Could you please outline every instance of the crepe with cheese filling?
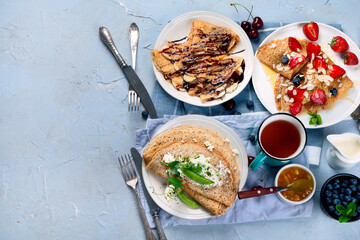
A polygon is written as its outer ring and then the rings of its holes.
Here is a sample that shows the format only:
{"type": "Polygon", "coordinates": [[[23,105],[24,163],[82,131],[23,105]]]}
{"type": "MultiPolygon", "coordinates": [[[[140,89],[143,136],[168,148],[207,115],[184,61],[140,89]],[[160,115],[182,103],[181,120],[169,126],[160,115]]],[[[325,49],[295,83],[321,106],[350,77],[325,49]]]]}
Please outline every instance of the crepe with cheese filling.
{"type": "Polygon", "coordinates": [[[239,186],[240,178],[240,170],[236,158],[228,141],[215,131],[199,126],[194,126],[182,125],[177,127],[169,129],[158,135],[153,137],[149,143],[145,147],[142,152],[142,154],[146,164],[149,164],[153,158],[154,155],[160,150],[169,146],[175,142],[182,142],[186,143],[191,142],[199,143],[205,146],[212,147],[216,150],[221,153],[223,157],[228,164],[233,177],[233,188],[238,190],[239,186]]]}
{"type": "Polygon", "coordinates": [[[168,167],[161,163],[164,161],[164,156],[167,154],[171,154],[176,161],[180,158],[187,158],[203,156],[209,160],[209,164],[216,170],[219,175],[213,176],[220,179],[217,185],[201,185],[185,177],[184,176],[181,180],[184,186],[183,191],[187,193],[189,189],[207,198],[220,203],[228,207],[233,205],[237,192],[233,187],[233,177],[227,162],[217,150],[210,151],[204,144],[189,142],[188,143],[176,142],[169,146],[158,151],[153,157],[151,162],[146,167],[146,169],[162,177],[167,178],[167,173],[168,167]]]}

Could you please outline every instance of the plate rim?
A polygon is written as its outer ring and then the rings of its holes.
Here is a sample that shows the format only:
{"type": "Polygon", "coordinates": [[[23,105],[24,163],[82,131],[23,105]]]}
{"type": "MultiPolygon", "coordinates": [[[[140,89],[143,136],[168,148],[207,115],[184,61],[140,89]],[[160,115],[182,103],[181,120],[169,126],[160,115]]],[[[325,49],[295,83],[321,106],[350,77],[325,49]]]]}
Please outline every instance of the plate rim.
{"type": "MultiPolygon", "coordinates": [[[[183,122],[192,120],[195,118],[200,119],[207,122],[211,125],[215,125],[220,128],[226,130],[226,132],[230,131],[232,137],[237,141],[233,144],[239,147],[239,154],[236,158],[240,166],[242,157],[247,160],[247,153],[244,145],[241,139],[237,133],[231,128],[217,119],[211,117],[195,114],[191,114],[180,116],[170,120],[157,129],[153,136],[154,137],[163,132],[171,128],[182,125],[189,125],[183,122]]],[[[197,220],[206,219],[215,216],[204,209],[204,212],[196,215],[183,214],[179,214],[171,207],[169,205],[158,199],[158,197],[155,198],[153,195],[158,196],[151,190],[155,188],[150,184],[149,179],[150,175],[154,177],[160,177],[153,173],[146,170],[145,167],[145,163],[143,160],[142,167],[142,171],[144,182],[145,187],[149,193],[150,196],[159,207],[163,210],[171,215],[181,218],[189,220],[197,220]],[[194,217],[187,217],[189,216],[196,216],[194,217]]],[[[239,192],[245,185],[249,170],[247,163],[243,162],[242,167],[239,186],[239,192]],[[243,179],[243,182],[240,181],[243,179]]],[[[212,129],[206,126],[204,127],[212,129]]],[[[224,136],[221,134],[222,138],[224,136]]]]}
{"type": "Polygon", "coordinates": [[[221,21],[226,22],[232,30],[236,32],[240,32],[241,41],[244,41],[245,46],[247,51],[250,53],[247,60],[246,58],[245,68],[244,79],[234,92],[227,94],[221,99],[217,99],[209,101],[202,103],[199,97],[195,96],[191,96],[186,92],[182,92],[177,90],[174,92],[167,89],[170,87],[174,88],[172,84],[165,80],[163,76],[156,68],[152,60],[153,70],[154,74],[157,81],[163,89],[164,91],[177,100],[184,102],[188,104],[200,107],[210,107],[219,105],[235,97],[243,91],[249,83],[252,77],[254,70],[254,62],[255,60],[254,53],[251,42],[244,30],[235,21],[228,17],[221,14],[209,11],[191,11],[178,16],[165,25],[165,26],[160,33],[156,41],[154,46],[154,50],[162,48],[161,43],[166,36],[169,31],[173,28],[175,24],[192,17],[196,18],[201,20],[201,17],[215,17],[221,21]],[[235,27],[230,27],[232,25],[235,27]]]}
{"type": "MultiPolygon", "coordinates": [[[[360,88],[356,97],[350,108],[345,109],[345,110],[340,118],[336,120],[331,119],[328,123],[319,125],[309,125],[307,121],[305,121],[301,118],[298,119],[304,124],[306,129],[316,129],[323,128],[334,125],[340,122],[348,117],[356,108],[360,103],[360,88]]],[[[283,112],[276,109],[275,111],[271,111],[270,107],[269,107],[263,103],[263,99],[259,93],[260,90],[258,89],[256,84],[254,84],[254,81],[258,75],[257,71],[260,69],[257,69],[257,65],[262,63],[256,58],[257,52],[258,54],[258,49],[256,49],[254,61],[254,70],[253,74],[252,83],[254,87],[255,92],[260,101],[266,109],[268,111],[272,114],[279,112],[283,112]]],[[[325,23],[319,22],[315,22],[319,25],[319,29],[322,27],[328,28],[335,32],[339,35],[344,37],[347,41],[351,47],[355,47],[355,51],[352,48],[352,52],[356,52],[360,55],[360,49],[349,36],[340,30],[332,26],[325,23]]],[[[259,47],[271,41],[274,36],[277,32],[282,31],[287,28],[290,28],[294,26],[308,23],[310,21],[300,21],[298,22],[291,23],[280,27],[267,36],[261,43],[259,47]]],[[[318,41],[310,41],[315,43],[318,41]]],[[[346,99],[346,97],[341,100],[341,101],[346,99]]],[[[260,70],[263,71],[263,69],[260,70]]]]}

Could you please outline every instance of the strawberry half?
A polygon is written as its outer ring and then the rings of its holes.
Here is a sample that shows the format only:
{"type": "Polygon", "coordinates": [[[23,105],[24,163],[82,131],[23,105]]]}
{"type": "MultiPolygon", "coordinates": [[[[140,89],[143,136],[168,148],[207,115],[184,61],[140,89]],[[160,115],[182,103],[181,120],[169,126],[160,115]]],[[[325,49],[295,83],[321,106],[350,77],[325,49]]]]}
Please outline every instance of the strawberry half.
{"type": "Polygon", "coordinates": [[[294,99],[294,102],[302,102],[304,93],[305,91],[305,89],[295,88],[291,89],[293,90],[288,90],[287,93],[288,96],[294,99]]]}
{"type": "Polygon", "coordinates": [[[305,56],[301,55],[303,54],[299,54],[296,56],[291,58],[289,63],[289,67],[292,68],[303,62],[305,60],[305,56]]]}
{"type": "Polygon", "coordinates": [[[314,22],[310,22],[303,27],[303,31],[305,35],[309,40],[314,41],[318,40],[319,32],[319,28],[318,24],[314,22]]]}
{"type": "Polygon", "coordinates": [[[321,50],[321,49],[320,45],[312,43],[313,42],[309,42],[306,47],[307,53],[307,57],[310,61],[313,57],[314,58],[320,54],[321,50]]]}
{"type": "Polygon", "coordinates": [[[333,64],[334,65],[329,65],[328,67],[330,74],[331,77],[335,79],[336,78],[340,77],[346,73],[346,71],[344,69],[337,65],[333,64]]]}
{"type": "Polygon", "coordinates": [[[289,108],[291,115],[295,116],[299,113],[301,112],[302,108],[302,103],[298,102],[294,102],[294,103],[290,105],[290,110],[289,108]]]}
{"type": "Polygon", "coordinates": [[[291,50],[295,52],[299,52],[300,51],[302,47],[301,45],[296,38],[290,37],[288,39],[288,45],[291,50]]]}
{"type": "Polygon", "coordinates": [[[350,52],[347,52],[344,56],[344,63],[347,65],[356,65],[360,62],[359,61],[357,57],[354,53],[350,52]]]}
{"type": "Polygon", "coordinates": [[[317,56],[313,61],[313,66],[316,70],[320,70],[318,69],[322,68],[326,70],[327,68],[327,64],[323,57],[321,56],[317,56]]]}
{"type": "Polygon", "coordinates": [[[321,89],[317,89],[315,92],[314,91],[310,97],[310,100],[316,105],[322,105],[326,103],[327,99],[325,94],[323,90],[321,89]]]}
{"type": "Polygon", "coordinates": [[[348,50],[349,48],[349,46],[347,42],[343,37],[339,36],[334,36],[329,44],[331,47],[333,51],[338,52],[343,52],[348,50]]]}

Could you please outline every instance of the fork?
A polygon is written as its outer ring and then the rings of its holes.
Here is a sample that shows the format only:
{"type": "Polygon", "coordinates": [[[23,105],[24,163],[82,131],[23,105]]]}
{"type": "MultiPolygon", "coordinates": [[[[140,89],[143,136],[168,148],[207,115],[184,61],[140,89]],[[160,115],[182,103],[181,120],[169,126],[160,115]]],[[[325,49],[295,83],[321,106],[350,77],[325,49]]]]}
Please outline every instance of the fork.
{"type": "Polygon", "coordinates": [[[127,185],[131,187],[133,189],[138,203],[140,215],[145,229],[146,237],[147,240],[156,240],[156,238],[151,229],[147,220],[143,206],[141,203],[139,196],[137,192],[136,187],[138,180],[130,155],[123,155],[125,156],[121,156],[121,161],[119,157],[118,156],[119,163],[121,168],[122,174],[127,185]]]}
{"type": "MultiPolygon", "coordinates": [[[[136,64],[136,60],[137,48],[139,36],[139,29],[136,23],[132,23],[129,28],[129,33],[131,49],[132,57],[132,67],[135,72],[136,64]]],[[[129,84],[129,89],[128,96],[129,100],[128,107],[128,111],[139,111],[140,99],[137,94],[129,84]]]]}

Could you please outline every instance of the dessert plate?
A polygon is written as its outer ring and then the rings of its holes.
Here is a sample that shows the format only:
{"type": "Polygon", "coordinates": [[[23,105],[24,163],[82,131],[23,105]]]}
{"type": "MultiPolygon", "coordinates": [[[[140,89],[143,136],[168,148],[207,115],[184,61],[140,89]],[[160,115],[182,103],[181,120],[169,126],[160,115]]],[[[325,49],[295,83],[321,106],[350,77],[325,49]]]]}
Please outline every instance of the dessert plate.
{"type": "MultiPolygon", "coordinates": [[[[248,164],[247,155],[243,144],[240,138],[231,128],[224,124],[213,118],[200,115],[185,115],[171,120],[158,129],[154,135],[155,136],[171,128],[183,125],[201,126],[216,131],[223,137],[228,140],[232,149],[237,149],[238,153],[236,156],[240,170],[240,176],[239,191],[241,191],[245,184],[248,172],[248,164]]],[[[143,173],[144,183],[150,195],[157,204],[161,208],[170,214],[182,218],[195,220],[209,218],[214,216],[202,207],[195,209],[188,206],[179,200],[177,202],[173,200],[167,200],[164,193],[166,186],[166,179],[146,170],[143,161],[142,171],[143,173]]]]}
{"type": "MultiPolygon", "coordinates": [[[[317,126],[313,125],[309,125],[310,116],[305,113],[297,115],[306,128],[320,128],[333,125],[341,121],[350,115],[360,103],[360,69],[360,65],[354,66],[348,66],[343,63],[342,53],[336,53],[330,48],[328,44],[334,36],[341,36],[346,39],[349,45],[349,50],[360,57],[360,50],[356,45],[346,34],[335,28],[326,24],[318,23],[319,27],[319,39],[313,43],[319,44],[324,52],[338,65],[346,70],[347,75],[354,83],[354,88],[350,90],[348,94],[344,99],[339,101],[330,109],[319,112],[322,118],[322,124],[317,126]]],[[[266,75],[261,62],[255,57],[254,72],[252,82],[256,93],[258,97],[267,110],[272,113],[279,112],[276,107],[274,99],[274,93],[271,84],[266,75]]],[[[281,27],[268,36],[261,44],[265,44],[273,40],[282,39],[290,36],[305,39],[306,37],[303,32],[302,29],[306,22],[298,22],[281,27]]]]}
{"type": "Polygon", "coordinates": [[[218,99],[202,103],[199,97],[195,96],[191,96],[186,92],[177,91],[170,82],[166,81],[162,74],[158,71],[153,64],[153,68],[155,75],[159,83],[166,92],[173,97],[181,101],[197,106],[206,107],[218,105],[233,98],[243,90],[249,82],[252,75],[254,63],[254,57],[251,43],[247,35],[239,25],[229,18],[216,13],[204,11],[193,12],[187,13],[177,17],[166,25],[160,34],[154,46],[154,49],[160,49],[165,46],[170,41],[181,39],[188,36],[193,20],[201,20],[216,25],[231,28],[235,33],[239,35],[240,40],[234,51],[235,52],[245,49],[242,53],[235,54],[232,56],[240,56],[244,58],[245,63],[244,78],[235,91],[231,93],[227,93],[222,99],[218,99]]]}

